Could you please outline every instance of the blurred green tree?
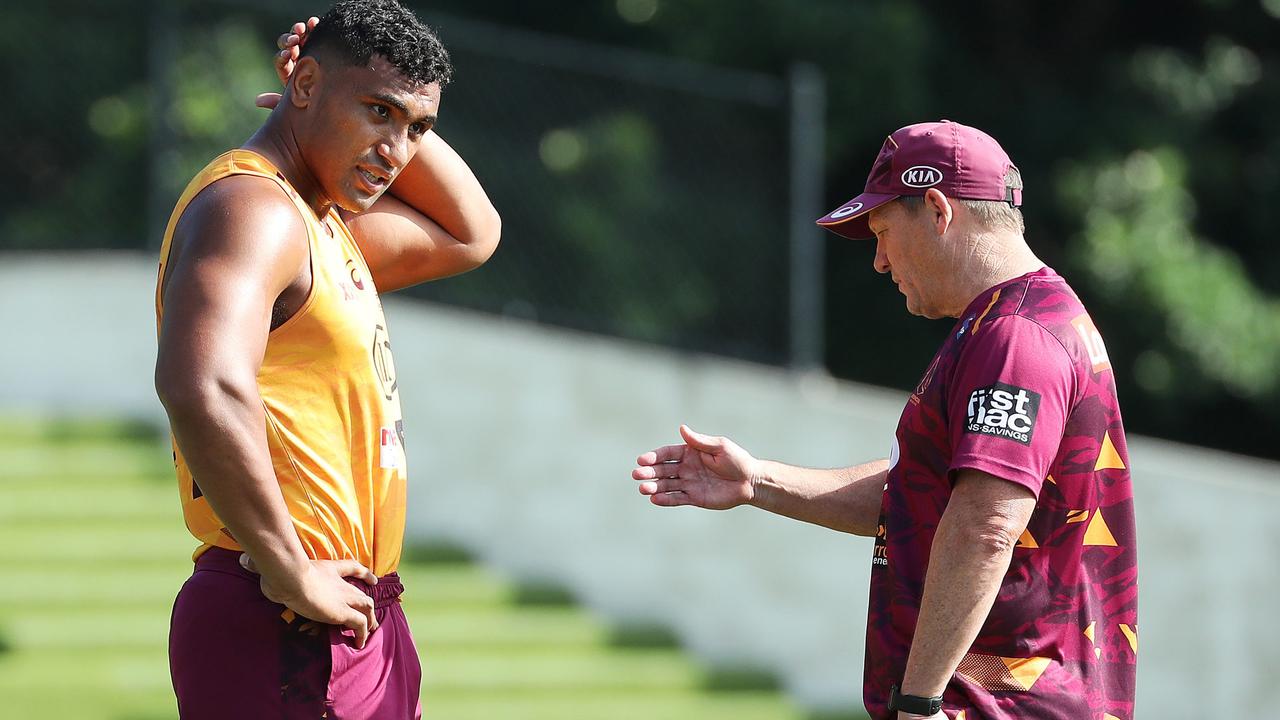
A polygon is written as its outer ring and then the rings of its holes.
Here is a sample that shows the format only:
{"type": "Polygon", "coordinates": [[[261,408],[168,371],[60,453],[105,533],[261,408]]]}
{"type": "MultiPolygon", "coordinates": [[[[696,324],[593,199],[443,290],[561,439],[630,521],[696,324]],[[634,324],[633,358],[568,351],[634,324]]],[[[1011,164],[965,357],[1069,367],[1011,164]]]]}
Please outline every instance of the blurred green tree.
{"type": "MultiPolygon", "coordinates": [[[[1132,430],[1280,458],[1272,433],[1247,432],[1248,427],[1276,428],[1280,417],[1280,253],[1273,252],[1271,232],[1280,220],[1280,73],[1280,3],[1275,0],[1199,0],[1183,3],[929,3],[918,0],[752,0],[728,5],[718,0],[588,0],[550,5],[493,0],[436,0],[414,4],[429,18],[438,12],[782,76],[797,58],[823,67],[828,80],[828,197],[831,207],[857,193],[884,134],[906,123],[945,117],[989,129],[1024,170],[1029,241],[1043,258],[1074,281],[1107,337],[1132,430]]],[[[323,8],[310,2],[283,0],[262,11],[232,0],[183,5],[174,62],[163,71],[173,82],[170,105],[160,118],[152,111],[154,31],[146,20],[161,3],[59,1],[0,7],[7,42],[0,45],[0,72],[12,101],[0,120],[0,142],[17,170],[0,199],[0,248],[147,247],[147,187],[172,196],[205,159],[248,135],[261,119],[252,94],[275,85],[267,62],[272,40],[286,23],[323,8]],[[173,133],[180,151],[155,160],[148,154],[157,129],[173,133]],[[64,42],[50,48],[51,27],[64,42]]],[[[677,344],[715,329],[734,302],[743,304],[742,318],[776,318],[767,296],[722,298],[719,277],[740,276],[759,286],[785,274],[756,275],[750,266],[780,262],[722,251],[749,233],[775,233],[781,249],[785,225],[723,226],[724,236],[700,238],[723,256],[722,275],[700,271],[663,287],[664,303],[644,303],[645,270],[663,258],[636,252],[655,237],[679,234],[683,220],[734,189],[706,188],[704,175],[663,163],[686,152],[681,132],[638,104],[636,111],[592,113],[578,108],[519,139],[531,149],[518,158],[511,138],[478,138],[473,128],[450,127],[450,135],[480,150],[471,155],[481,173],[500,160],[503,173],[536,167],[548,187],[528,189],[554,231],[538,237],[555,275],[477,274],[436,291],[440,297],[485,297],[492,310],[554,291],[585,305],[636,296],[598,329],[677,344]],[[621,217],[651,217],[644,228],[621,217]]],[[[908,317],[892,287],[869,271],[872,247],[831,237],[827,242],[827,364],[840,377],[910,388],[946,326],[908,317]]],[[[768,320],[762,331],[771,343],[786,336],[768,320]]]]}

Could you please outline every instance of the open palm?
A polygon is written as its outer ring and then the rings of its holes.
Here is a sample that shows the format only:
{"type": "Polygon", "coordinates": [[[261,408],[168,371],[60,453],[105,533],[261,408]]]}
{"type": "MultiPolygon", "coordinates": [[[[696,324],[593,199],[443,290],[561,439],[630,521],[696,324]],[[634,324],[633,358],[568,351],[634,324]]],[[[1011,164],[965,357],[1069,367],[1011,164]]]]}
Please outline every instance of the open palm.
{"type": "Polygon", "coordinates": [[[653,504],[663,506],[691,505],[711,509],[728,509],[751,501],[754,495],[754,480],[758,475],[756,459],[728,438],[703,435],[682,424],[680,431],[685,443],[661,447],[641,455],[632,474],[633,478],[640,481],[639,492],[648,496],[653,504]]]}

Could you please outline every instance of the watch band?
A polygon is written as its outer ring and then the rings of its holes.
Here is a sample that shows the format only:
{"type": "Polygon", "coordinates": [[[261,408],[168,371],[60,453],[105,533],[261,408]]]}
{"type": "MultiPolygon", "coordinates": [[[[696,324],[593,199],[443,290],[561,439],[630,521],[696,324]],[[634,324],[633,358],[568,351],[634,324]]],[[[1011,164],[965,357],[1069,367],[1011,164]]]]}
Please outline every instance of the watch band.
{"type": "Polygon", "coordinates": [[[926,697],[900,694],[898,685],[892,685],[888,706],[889,711],[902,711],[918,715],[927,716],[935,715],[942,710],[942,696],[926,697]]]}

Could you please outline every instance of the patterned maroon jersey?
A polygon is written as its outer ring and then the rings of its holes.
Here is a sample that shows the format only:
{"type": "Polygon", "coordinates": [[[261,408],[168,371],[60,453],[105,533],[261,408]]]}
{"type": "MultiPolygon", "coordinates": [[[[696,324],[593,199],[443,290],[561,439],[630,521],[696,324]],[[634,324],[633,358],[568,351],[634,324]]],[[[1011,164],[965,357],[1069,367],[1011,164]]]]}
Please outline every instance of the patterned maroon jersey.
{"type": "Polygon", "coordinates": [[[1137,641],[1137,557],[1129,462],[1112,372],[1101,337],[1077,297],[1060,276],[1046,268],[987,290],[966,309],[908,401],[896,431],[873,559],[864,692],[867,707],[873,718],[886,718],[890,684],[901,684],[916,624],[934,535],[960,469],[976,469],[1027,487],[1037,496],[1037,506],[1017,547],[990,615],[944,691],[944,712],[952,720],[1028,719],[1132,720],[1137,641]]]}

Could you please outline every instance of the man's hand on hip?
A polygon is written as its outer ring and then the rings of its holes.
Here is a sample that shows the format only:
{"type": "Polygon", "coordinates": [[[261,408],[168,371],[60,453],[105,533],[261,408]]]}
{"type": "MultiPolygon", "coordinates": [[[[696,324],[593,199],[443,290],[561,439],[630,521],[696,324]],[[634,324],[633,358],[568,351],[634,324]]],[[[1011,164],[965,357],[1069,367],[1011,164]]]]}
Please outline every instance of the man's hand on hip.
{"type": "MultiPolygon", "coordinates": [[[[260,573],[260,584],[263,594],[270,600],[284,605],[295,613],[314,621],[350,628],[355,634],[357,648],[363,648],[368,637],[378,626],[373,599],[346,581],[348,577],[359,579],[369,585],[375,585],[379,580],[370,570],[354,560],[311,560],[302,576],[290,581],[275,581],[260,573]]],[[[259,573],[249,554],[241,554],[239,563],[251,572],[259,573]]]]}

